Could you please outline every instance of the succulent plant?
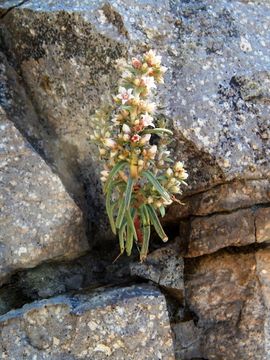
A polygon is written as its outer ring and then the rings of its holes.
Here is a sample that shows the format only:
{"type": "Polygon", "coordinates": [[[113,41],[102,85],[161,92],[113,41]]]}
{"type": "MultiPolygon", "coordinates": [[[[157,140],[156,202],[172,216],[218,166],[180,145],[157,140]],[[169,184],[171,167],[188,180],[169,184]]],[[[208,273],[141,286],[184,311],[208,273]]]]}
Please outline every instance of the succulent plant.
{"type": "Polygon", "coordinates": [[[157,84],[163,83],[163,75],[167,69],[161,65],[161,57],[157,55],[155,51],[151,50],[144,54],[142,58],[134,58],[128,63],[122,60],[116,65],[121,72],[118,93],[113,99],[114,107],[97,111],[93,119],[94,129],[91,138],[98,146],[100,158],[103,162],[104,168],[101,172],[101,179],[106,200],[106,208],[113,233],[119,236],[120,254],[126,253],[130,255],[135,242],[139,249],[141,262],[147,257],[150,236],[151,224],[155,228],[156,232],[164,242],[168,240],[159,220],[159,214],[163,217],[165,213],[165,207],[176,201],[175,194],[180,194],[180,186],[184,183],[188,176],[183,163],[179,161],[174,164],[167,146],[171,142],[172,132],[166,128],[166,121],[155,119],[156,105],[153,99],[157,84]],[[158,144],[153,144],[150,138],[157,134],[159,138],[158,144]]]}

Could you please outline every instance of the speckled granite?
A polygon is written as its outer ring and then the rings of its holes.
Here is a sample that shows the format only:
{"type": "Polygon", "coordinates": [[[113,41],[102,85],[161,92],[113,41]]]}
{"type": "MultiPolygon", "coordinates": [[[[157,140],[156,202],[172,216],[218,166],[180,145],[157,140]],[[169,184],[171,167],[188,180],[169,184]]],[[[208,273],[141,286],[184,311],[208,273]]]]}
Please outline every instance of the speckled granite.
{"type": "Polygon", "coordinates": [[[156,289],[145,286],[134,286],[125,288],[119,288],[105,291],[100,294],[90,294],[71,296],[63,296],[26,305],[22,309],[10,312],[0,318],[0,332],[1,336],[0,349],[0,358],[9,360],[28,359],[48,359],[69,360],[73,359],[96,360],[110,359],[121,360],[175,360],[169,321],[164,296],[156,289]]]}
{"type": "MultiPolygon", "coordinates": [[[[51,152],[53,157],[58,158],[57,149],[74,149],[65,158],[55,164],[61,176],[65,179],[74,171],[73,178],[79,172],[87,190],[90,219],[104,238],[107,231],[98,178],[98,166],[91,159],[94,149],[88,144],[90,115],[103,103],[107,102],[108,96],[114,89],[118,76],[113,67],[114,59],[142,53],[146,48],[154,48],[161,54],[167,67],[166,82],[159,94],[159,112],[166,115],[175,131],[174,153],[176,158],[183,159],[190,173],[189,186],[185,191],[198,192],[216,184],[238,179],[264,179],[269,177],[269,77],[270,68],[269,41],[270,6],[268,1],[228,1],[195,0],[186,2],[164,1],[136,1],[131,4],[129,0],[107,1],[64,1],[56,0],[43,2],[31,0],[11,11],[2,19],[1,34],[10,60],[22,75],[26,86],[44,127],[55,135],[53,144],[45,141],[42,146],[46,155],[51,152]],[[70,157],[76,166],[68,166],[70,157]],[[64,171],[64,162],[71,173],[64,171]],[[50,150],[55,145],[56,151],[50,150]]],[[[0,6],[4,9],[12,3],[5,1],[0,6]]],[[[19,126],[27,132],[23,122],[19,126]]],[[[40,134],[37,130],[36,137],[38,142],[40,134]]]]}
{"type": "Polygon", "coordinates": [[[2,108],[0,108],[0,201],[1,205],[0,258],[0,285],[11,274],[20,269],[33,267],[45,260],[55,259],[74,258],[88,249],[88,245],[84,231],[82,214],[80,210],[66,192],[60,180],[25,140],[19,132],[7,118],[2,108]]]}

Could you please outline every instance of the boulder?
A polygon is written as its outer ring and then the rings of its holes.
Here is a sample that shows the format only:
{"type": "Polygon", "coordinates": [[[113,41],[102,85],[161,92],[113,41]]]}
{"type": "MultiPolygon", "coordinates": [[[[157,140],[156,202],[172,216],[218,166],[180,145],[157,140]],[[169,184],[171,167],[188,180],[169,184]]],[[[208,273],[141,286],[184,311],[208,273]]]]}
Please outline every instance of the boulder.
{"type": "Polygon", "coordinates": [[[157,289],[147,286],[134,286],[130,287],[110,289],[96,293],[88,293],[70,296],[62,296],[25,305],[22,309],[10,312],[0,318],[0,331],[1,335],[0,354],[1,359],[71,359],[79,358],[100,360],[104,359],[131,360],[152,359],[150,360],[166,359],[171,360],[175,359],[169,321],[164,297],[157,289]]]}
{"type": "Polygon", "coordinates": [[[44,261],[55,259],[72,259],[85,252],[88,248],[83,218],[81,211],[67,193],[60,180],[51,170],[45,162],[34,150],[10,121],[6,117],[4,111],[0,108],[0,174],[1,180],[0,185],[1,221],[0,244],[0,285],[16,271],[26,268],[34,267],[44,261]]]}
{"type": "Polygon", "coordinates": [[[195,259],[188,260],[186,272],[186,300],[190,309],[196,316],[198,329],[202,331],[201,344],[202,357],[212,359],[237,359],[242,360],[255,359],[266,360],[270,357],[269,348],[269,276],[270,270],[269,265],[270,249],[266,248],[255,252],[230,253],[225,251],[195,259]]]}
{"type": "MultiPolygon", "coordinates": [[[[38,122],[53,136],[55,149],[64,149],[70,155],[60,158],[56,150],[52,156],[58,160],[55,165],[61,177],[66,178],[65,168],[80,174],[88,194],[89,212],[91,220],[100,231],[100,235],[104,237],[108,228],[103,211],[103,200],[99,184],[99,166],[93,159],[94,148],[87,142],[91,131],[91,116],[98,107],[108,102],[109,96],[115,89],[118,77],[114,69],[114,61],[119,58],[140,54],[150,48],[156,49],[163,57],[163,62],[168,68],[165,85],[161,87],[158,100],[159,115],[165,115],[175,133],[174,158],[184,160],[190,175],[185,194],[201,192],[218,184],[238,179],[256,180],[269,178],[269,86],[269,53],[266,45],[269,23],[270,6],[267,1],[254,2],[236,1],[232,4],[230,0],[215,1],[205,0],[192,0],[187,2],[135,1],[131,8],[126,0],[104,2],[100,0],[75,4],[69,1],[55,0],[45,4],[35,0],[21,4],[7,12],[11,1],[3,1],[0,6],[2,10],[1,33],[4,49],[12,63],[21,76],[39,117],[38,122]]],[[[36,132],[36,140],[40,142],[40,134],[36,132]]],[[[25,128],[23,119],[20,128],[25,128]]]]}

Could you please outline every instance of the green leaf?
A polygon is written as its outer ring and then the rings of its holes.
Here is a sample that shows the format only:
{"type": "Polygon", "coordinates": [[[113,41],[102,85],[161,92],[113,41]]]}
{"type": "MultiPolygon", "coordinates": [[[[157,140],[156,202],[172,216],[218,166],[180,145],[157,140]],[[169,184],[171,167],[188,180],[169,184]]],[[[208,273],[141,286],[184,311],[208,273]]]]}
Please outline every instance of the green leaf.
{"type": "Polygon", "coordinates": [[[155,177],[151,172],[147,170],[147,171],[142,172],[142,175],[146,177],[151,183],[159,193],[166,201],[170,201],[170,196],[168,192],[164,189],[155,177]]]}
{"type": "Polygon", "coordinates": [[[113,168],[110,172],[106,183],[104,189],[105,194],[108,190],[108,186],[109,187],[115,175],[120,171],[128,164],[127,161],[123,161],[125,160],[118,162],[113,168]]]}
{"type": "Polygon", "coordinates": [[[128,225],[131,229],[133,233],[133,235],[136,241],[138,241],[137,234],[134,224],[134,215],[133,217],[130,211],[130,209],[127,209],[126,212],[126,217],[128,225]]]}
{"type": "Polygon", "coordinates": [[[112,181],[109,185],[106,196],[106,209],[109,219],[111,227],[113,233],[116,234],[116,229],[114,221],[113,214],[116,203],[113,206],[111,203],[111,196],[114,189],[115,185],[116,182],[112,181]]]}
{"type": "Polygon", "coordinates": [[[150,221],[148,210],[146,206],[144,205],[142,205],[139,210],[140,210],[140,215],[143,222],[143,226],[142,230],[143,234],[143,243],[140,252],[140,259],[142,263],[145,259],[146,259],[148,251],[149,246],[150,234],[150,224],[149,219],[150,221]]]}
{"type": "Polygon", "coordinates": [[[162,205],[159,209],[161,216],[162,217],[166,216],[165,215],[165,207],[163,206],[162,205]]]}
{"type": "Polygon", "coordinates": [[[126,248],[126,252],[129,257],[131,254],[132,249],[133,245],[133,232],[132,227],[127,224],[127,231],[126,248]]]}
{"type": "Polygon", "coordinates": [[[125,249],[125,241],[124,236],[125,238],[126,221],[125,223],[124,221],[119,231],[119,242],[120,250],[120,254],[123,254],[125,249]]]}
{"type": "Polygon", "coordinates": [[[168,238],[161,225],[155,210],[152,205],[147,205],[147,206],[149,213],[151,221],[152,225],[153,224],[156,231],[159,236],[164,242],[168,241],[168,238]]]}
{"type": "Polygon", "coordinates": [[[125,200],[123,197],[120,201],[119,209],[118,212],[116,220],[116,228],[119,229],[120,229],[122,224],[125,213],[125,200]]]}
{"type": "Polygon", "coordinates": [[[129,176],[125,192],[125,208],[127,209],[129,208],[132,194],[134,182],[134,179],[129,176]]]}
{"type": "Polygon", "coordinates": [[[144,130],[143,134],[155,134],[159,135],[160,134],[165,133],[169,135],[173,135],[173,132],[172,131],[165,128],[154,128],[152,129],[148,129],[144,130]]]}

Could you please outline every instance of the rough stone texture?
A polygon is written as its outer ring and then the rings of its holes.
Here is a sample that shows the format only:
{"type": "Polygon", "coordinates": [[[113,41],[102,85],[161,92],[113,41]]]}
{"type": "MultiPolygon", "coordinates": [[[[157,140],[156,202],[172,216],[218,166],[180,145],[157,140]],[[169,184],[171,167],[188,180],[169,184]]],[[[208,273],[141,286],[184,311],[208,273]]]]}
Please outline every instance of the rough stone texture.
{"type": "Polygon", "coordinates": [[[142,286],[126,287],[106,291],[101,294],[93,294],[77,295],[72,297],[64,296],[34,303],[0,317],[1,340],[0,349],[0,359],[16,360],[25,358],[30,359],[101,359],[134,360],[147,359],[156,360],[160,359],[173,360],[174,356],[172,340],[164,295],[154,288],[142,286]]]}
{"type": "Polygon", "coordinates": [[[135,275],[152,281],[161,286],[170,294],[181,302],[183,302],[184,296],[184,282],[183,278],[184,264],[183,259],[179,256],[179,252],[174,243],[172,245],[156,250],[148,255],[147,260],[143,263],[132,263],[130,267],[131,271],[131,275],[135,275]]]}
{"type": "Polygon", "coordinates": [[[181,242],[183,239],[187,246],[183,246],[182,254],[188,257],[193,257],[214,252],[222,248],[230,246],[243,246],[257,242],[264,242],[270,240],[270,235],[269,231],[270,225],[270,216],[269,208],[251,208],[235,211],[231,213],[225,213],[215,214],[208,216],[191,218],[189,222],[180,224],[181,242]]]}
{"type": "MultiPolygon", "coordinates": [[[[266,179],[269,175],[269,85],[270,57],[267,44],[270,13],[270,7],[267,1],[261,2],[195,0],[186,2],[164,1],[135,1],[131,7],[128,0],[109,1],[104,4],[102,0],[76,2],[55,0],[48,3],[31,0],[3,16],[1,28],[4,49],[22,77],[39,117],[39,123],[53,136],[55,148],[64,149],[70,156],[61,157],[53,152],[56,167],[63,178],[72,177],[79,170],[89,195],[89,211],[93,217],[99,213],[97,224],[104,236],[107,226],[102,215],[102,201],[97,190],[98,178],[98,168],[91,158],[93,151],[88,142],[90,116],[107,98],[109,93],[113,90],[118,77],[113,67],[114,60],[123,56],[141,53],[152,46],[162,54],[167,67],[166,84],[161,89],[159,100],[160,112],[169,118],[176,135],[175,157],[185,160],[190,173],[189,186],[184,192],[197,192],[227,180],[240,179],[266,179]],[[72,175],[71,159],[76,169],[72,175]]],[[[12,3],[5,1],[1,5],[4,13],[12,3]]],[[[40,133],[36,130],[36,142],[41,141],[40,133]]],[[[41,144],[45,154],[49,152],[45,144],[41,144]]],[[[75,187],[71,179],[70,188],[75,187]]]]}
{"type": "Polygon", "coordinates": [[[256,218],[255,222],[256,230],[256,238],[257,242],[262,242],[269,241],[270,239],[270,208],[261,208],[256,211],[256,218]]]}
{"type": "Polygon", "coordinates": [[[183,205],[175,203],[168,210],[164,222],[174,222],[183,218],[186,218],[191,215],[199,216],[203,216],[219,212],[228,212],[242,208],[246,208],[255,205],[270,203],[270,182],[268,178],[264,180],[256,180],[236,181],[216,186],[206,191],[182,199],[183,205]]]}
{"type": "Polygon", "coordinates": [[[1,194],[0,198],[1,206],[0,258],[0,284],[16,270],[33,267],[45,260],[54,259],[71,259],[81,254],[88,249],[84,228],[82,213],[66,192],[60,180],[25,140],[11,122],[7,120],[4,112],[0,108],[0,162],[1,194]]]}
{"type": "Polygon", "coordinates": [[[201,344],[202,357],[209,359],[237,359],[241,360],[256,359],[264,360],[269,359],[269,294],[269,276],[270,272],[269,261],[270,251],[268,248],[254,253],[250,252],[233,254],[225,251],[215,254],[191,260],[187,263],[186,276],[186,285],[187,303],[198,319],[197,327],[202,331],[201,344]]]}
{"type": "Polygon", "coordinates": [[[201,336],[202,330],[195,326],[193,319],[188,321],[185,321],[177,323],[172,323],[172,331],[174,335],[174,340],[175,354],[176,360],[190,359],[201,358],[201,352],[200,348],[201,344],[201,336]]]}

